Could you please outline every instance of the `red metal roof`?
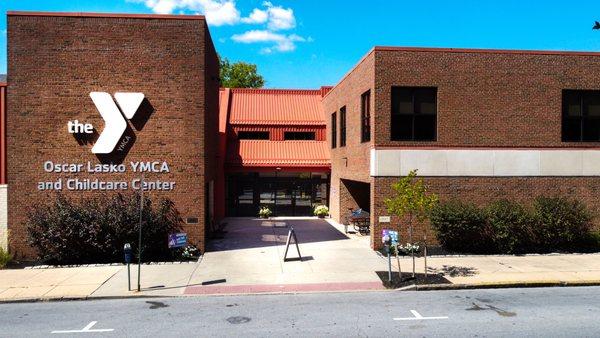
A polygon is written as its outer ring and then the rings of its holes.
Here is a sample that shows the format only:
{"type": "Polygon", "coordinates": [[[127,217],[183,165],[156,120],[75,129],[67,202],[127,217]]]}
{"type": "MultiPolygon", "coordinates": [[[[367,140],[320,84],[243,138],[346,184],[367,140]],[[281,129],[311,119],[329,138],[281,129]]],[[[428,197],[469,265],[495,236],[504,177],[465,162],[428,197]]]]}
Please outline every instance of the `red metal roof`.
{"type": "Polygon", "coordinates": [[[228,146],[226,163],[230,165],[241,166],[271,166],[294,167],[330,167],[330,159],[329,148],[326,141],[280,141],[258,140],[241,140],[228,146]]]}
{"type": "MultiPolygon", "coordinates": [[[[234,124],[273,125],[326,125],[323,109],[321,103],[322,93],[321,89],[315,90],[262,89],[255,89],[237,88],[231,90],[229,101],[229,123],[234,124]]],[[[221,102],[221,105],[228,104],[225,102],[221,102]]]]}

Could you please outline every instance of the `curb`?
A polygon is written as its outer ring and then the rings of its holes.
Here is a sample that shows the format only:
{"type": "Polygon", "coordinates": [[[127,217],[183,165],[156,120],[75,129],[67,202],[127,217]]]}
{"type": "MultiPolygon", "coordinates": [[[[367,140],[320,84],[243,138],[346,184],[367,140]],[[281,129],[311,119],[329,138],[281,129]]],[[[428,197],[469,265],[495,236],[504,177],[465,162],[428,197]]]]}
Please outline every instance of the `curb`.
{"type": "Polygon", "coordinates": [[[552,287],[570,287],[593,286],[600,286],[600,280],[578,281],[541,280],[539,281],[502,282],[487,282],[468,284],[430,284],[406,286],[395,290],[398,291],[431,291],[454,290],[485,289],[516,288],[552,287]]]}
{"type": "Polygon", "coordinates": [[[92,296],[72,297],[48,298],[36,298],[0,300],[0,305],[5,304],[23,303],[50,302],[86,301],[91,300],[108,300],[131,299],[145,299],[168,298],[186,298],[209,297],[243,296],[272,295],[285,295],[331,293],[344,293],[367,292],[390,292],[395,291],[390,289],[370,290],[364,289],[366,290],[350,290],[328,291],[306,291],[268,292],[231,293],[218,293],[196,294],[166,295],[134,295],[112,296],[100,296],[96,297],[92,296]]]}
{"type": "Polygon", "coordinates": [[[34,298],[7,300],[0,300],[0,305],[7,304],[45,302],[60,302],[75,301],[98,300],[139,299],[174,298],[203,297],[244,296],[265,295],[304,294],[327,293],[377,292],[391,292],[396,291],[400,292],[411,291],[433,291],[456,290],[490,289],[513,288],[557,287],[571,287],[600,286],[600,280],[578,281],[559,281],[555,280],[547,281],[541,281],[485,283],[463,284],[439,284],[409,285],[394,289],[368,290],[324,291],[308,291],[268,292],[238,293],[223,294],[225,293],[205,294],[159,295],[139,295],[105,296],[95,297],[91,296],[73,297],[47,298],[34,298]]]}
{"type": "Polygon", "coordinates": [[[133,299],[137,298],[141,299],[148,298],[176,298],[181,296],[155,295],[125,295],[123,296],[104,296],[96,297],[90,296],[72,297],[40,298],[35,298],[13,299],[0,300],[0,305],[5,304],[25,303],[48,302],[62,302],[75,301],[98,300],[108,300],[129,299],[133,299]]]}

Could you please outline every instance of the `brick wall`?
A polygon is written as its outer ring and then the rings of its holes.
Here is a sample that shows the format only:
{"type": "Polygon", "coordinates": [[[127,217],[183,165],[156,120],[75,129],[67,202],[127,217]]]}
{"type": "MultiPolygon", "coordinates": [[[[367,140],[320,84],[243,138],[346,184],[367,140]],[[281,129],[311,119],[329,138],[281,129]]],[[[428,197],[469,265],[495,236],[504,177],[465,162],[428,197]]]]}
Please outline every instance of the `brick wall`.
{"type": "MultiPolygon", "coordinates": [[[[370,52],[351,72],[347,74],[339,84],[326,94],[322,101],[326,117],[327,127],[327,140],[329,147],[331,143],[331,114],[337,111],[337,140],[337,148],[331,150],[331,162],[332,168],[330,194],[330,206],[331,216],[338,222],[343,221],[343,213],[347,212],[346,208],[355,204],[351,199],[346,189],[340,185],[340,179],[347,179],[360,182],[371,183],[369,172],[369,153],[371,146],[371,142],[361,143],[361,131],[360,127],[361,109],[361,95],[365,92],[374,88],[374,55],[370,52]],[[339,109],[346,105],[346,147],[340,147],[339,136],[340,119],[339,109]]],[[[371,125],[373,125],[373,114],[371,114],[371,125]]],[[[373,99],[371,103],[373,108],[373,99]]]]}
{"type": "Polygon", "coordinates": [[[600,89],[600,55],[554,54],[475,52],[454,52],[431,50],[409,51],[381,48],[375,50],[375,146],[402,146],[485,147],[561,147],[600,146],[600,143],[575,143],[561,142],[562,89],[600,89]],[[391,86],[422,86],[437,87],[438,110],[437,121],[437,142],[418,142],[390,141],[391,86]]]}
{"type": "MultiPolygon", "coordinates": [[[[323,102],[327,116],[344,105],[348,106],[347,147],[332,151],[332,193],[331,197],[332,215],[339,220],[341,205],[352,204],[346,191],[338,186],[341,178],[371,183],[371,203],[372,247],[380,247],[381,229],[396,226],[400,220],[392,218],[392,224],[378,224],[378,216],[388,215],[383,200],[391,195],[390,186],[398,178],[392,177],[369,177],[370,148],[381,148],[569,148],[600,147],[598,142],[579,143],[561,142],[562,89],[600,89],[600,53],[574,53],[499,51],[472,51],[376,47],[345,77],[326,96],[323,102]],[[438,88],[437,142],[390,141],[391,86],[432,86],[438,88]],[[360,144],[360,95],[372,86],[371,110],[372,142],[360,144]]],[[[442,200],[458,198],[483,204],[495,199],[506,198],[528,201],[538,195],[568,194],[583,201],[596,211],[600,210],[600,177],[425,177],[426,181],[442,200]]],[[[420,240],[426,227],[418,224],[414,240],[420,240]]],[[[404,228],[402,241],[406,241],[407,232],[404,228]]]]}
{"type": "MultiPolygon", "coordinates": [[[[167,192],[151,192],[152,197],[166,197],[172,199],[183,218],[197,217],[200,223],[184,225],[191,242],[204,249],[206,186],[215,174],[218,102],[218,63],[205,21],[202,17],[189,18],[107,15],[103,17],[14,14],[8,13],[8,52],[7,171],[9,191],[8,201],[11,236],[11,250],[19,256],[34,257],[34,252],[26,243],[26,230],[24,224],[28,210],[34,205],[50,202],[55,196],[53,192],[38,191],[36,182],[72,178],[128,181],[140,175],[129,170],[123,174],[67,174],[45,173],[42,166],[45,161],[100,164],[100,159],[91,153],[91,144],[80,145],[65,127],[68,120],[92,123],[100,133],[104,124],[89,96],[90,91],[114,93],[118,91],[143,92],[153,110],[143,128],[136,128],[134,142],[123,162],[128,166],[130,161],[168,161],[171,173],[146,173],[146,180],[176,181],[175,190],[167,192]]],[[[101,193],[96,192],[62,191],[70,197],[85,198],[101,193]]]]}
{"type": "MultiPolygon", "coordinates": [[[[600,179],[596,177],[426,177],[424,181],[430,192],[437,194],[442,202],[457,199],[483,206],[493,201],[507,198],[528,205],[538,196],[570,196],[578,199],[587,205],[596,216],[595,223],[600,226],[600,204],[598,200],[600,193],[600,179]]],[[[378,216],[385,215],[391,215],[391,224],[374,222],[372,243],[374,247],[379,247],[381,243],[381,229],[392,228],[400,231],[401,242],[408,242],[408,231],[407,220],[401,220],[387,212],[384,202],[384,198],[392,195],[391,184],[399,179],[394,177],[379,177],[374,179],[374,193],[377,197],[374,202],[373,210],[378,216]]],[[[422,241],[423,235],[427,232],[428,243],[436,243],[434,234],[427,223],[415,222],[413,237],[414,241],[422,241]]]]}

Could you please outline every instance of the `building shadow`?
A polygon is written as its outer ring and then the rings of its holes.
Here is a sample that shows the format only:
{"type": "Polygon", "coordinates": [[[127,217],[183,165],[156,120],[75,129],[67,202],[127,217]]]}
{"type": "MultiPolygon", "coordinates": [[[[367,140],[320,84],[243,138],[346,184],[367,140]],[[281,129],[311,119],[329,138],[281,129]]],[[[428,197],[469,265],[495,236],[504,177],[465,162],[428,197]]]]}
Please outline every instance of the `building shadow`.
{"type": "Polygon", "coordinates": [[[470,267],[450,265],[444,265],[440,268],[433,268],[429,267],[428,270],[433,273],[439,274],[443,276],[458,277],[464,277],[473,276],[479,273],[476,268],[470,267]]]}
{"type": "Polygon", "coordinates": [[[97,140],[99,136],[99,134],[95,128],[93,128],[91,134],[83,133],[74,133],[70,134],[72,135],[79,145],[89,145],[94,144],[97,140]]]}
{"type": "Polygon", "coordinates": [[[136,130],[139,131],[143,130],[144,127],[151,116],[154,113],[155,109],[147,98],[144,98],[134,117],[130,120],[136,130]]]}
{"type": "MultiPolygon", "coordinates": [[[[246,218],[229,218],[226,228],[227,231],[222,238],[210,240],[207,244],[207,251],[224,251],[285,245],[290,228],[293,227],[300,246],[307,243],[347,240],[348,237],[324,220],[310,219],[303,220],[295,219],[274,221],[246,218]]],[[[290,248],[294,254],[296,249],[290,248]]]]}

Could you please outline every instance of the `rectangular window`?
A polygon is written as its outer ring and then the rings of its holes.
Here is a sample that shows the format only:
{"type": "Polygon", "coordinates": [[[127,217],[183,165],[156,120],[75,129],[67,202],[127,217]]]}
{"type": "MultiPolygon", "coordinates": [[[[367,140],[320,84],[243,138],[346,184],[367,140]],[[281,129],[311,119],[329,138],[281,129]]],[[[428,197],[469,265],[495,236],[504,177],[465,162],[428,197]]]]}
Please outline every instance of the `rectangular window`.
{"type": "Polygon", "coordinates": [[[243,140],[269,140],[269,132],[267,131],[239,131],[238,134],[238,139],[243,140]]]}
{"type": "Polygon", "coordinates": [[[394,141],[435,141],[437,134],[436,128],[437,120],[437,88],[427,87],[392,87],[391,98],[391,132],[390,139],[394,141]]]}
{"type": "Polygon", "coordinates": [[[340,147],[342,147],[346,146],[346,108],[345,106],[341,108],[340,109],[340,147]]]}
{"type": "Polygon", "coordinates": [[[563,90],[562,125],[562,141],[569,142],[593,142],[600,141],[600,91],[586,90],[563,90]]]}
{"type": "Polygon", "coordinates": [[[285,133],[284,131],[284,140],[314,140],[316,139],[315,134],[315,132],[290,132],[286,131],[285,133]]]}
{"type": "Polygon", "coordinates": [[[331,114],[331,147],[332,149],[337,147],[337,115],[335,112],[331,114]]]}
{"type": "Polygon", "coordinates": [[[361,142],[370,142],[370,90],[361,95],[361,142]]]}

